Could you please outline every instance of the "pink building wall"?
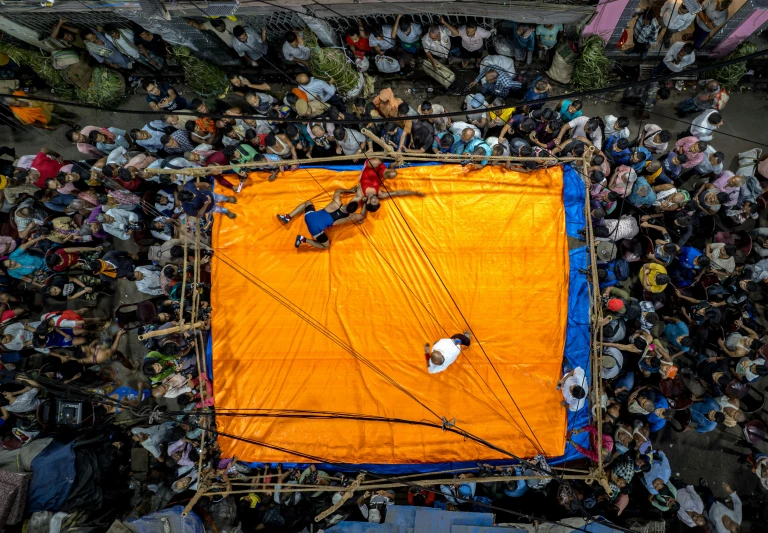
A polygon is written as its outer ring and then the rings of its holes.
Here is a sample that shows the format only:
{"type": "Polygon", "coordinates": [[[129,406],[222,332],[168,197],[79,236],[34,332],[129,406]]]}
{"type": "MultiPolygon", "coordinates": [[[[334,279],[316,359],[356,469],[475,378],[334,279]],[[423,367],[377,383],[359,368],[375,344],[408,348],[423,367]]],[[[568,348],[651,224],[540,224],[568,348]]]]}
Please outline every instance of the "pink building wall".
{"type": "Polygon", "coordinates": [[[726,55],[732,51],[742,42],[768,21],[768,9],[757,9],[752,13],[732,32],[716,46],[711,55],[714,57],[721,57],[726,55]]]}
{"type": "Polygon", "coordinates": [[[624,11],[630,0],[601,0],[596,8],[596,13],[583,31],[583,35],[597,35],[607,42],[610,38],[624,11]]]}

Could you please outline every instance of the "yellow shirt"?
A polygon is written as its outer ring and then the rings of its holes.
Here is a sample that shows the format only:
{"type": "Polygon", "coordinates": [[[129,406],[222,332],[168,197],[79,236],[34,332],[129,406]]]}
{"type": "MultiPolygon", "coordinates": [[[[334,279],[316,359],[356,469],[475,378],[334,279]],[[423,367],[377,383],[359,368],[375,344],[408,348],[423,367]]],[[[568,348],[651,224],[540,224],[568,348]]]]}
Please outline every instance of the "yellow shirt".
{"type": "Polygon", "coordinates": [[[514,113],[515,109],[514,107],[502,110],[500,113],[494,112],[490,112],[488,113],[490,121],[493,123],[498,120],[497,125],[502,125],[506,123],[514,113]]]}
{"type": "Polygon", "coordinates": [[[649,285],[651,293],[659,293],[664,291],[667,285],[667,284],[660,285],[656,283],[656,277],[659,275],[666,275],[667,271],[664,266],[656,263],[649,263],[648,266],[650,271],[647,278],[645,274],[646,270],[644,267],[641,271],[641,282],[645,285],[649,285]]]}

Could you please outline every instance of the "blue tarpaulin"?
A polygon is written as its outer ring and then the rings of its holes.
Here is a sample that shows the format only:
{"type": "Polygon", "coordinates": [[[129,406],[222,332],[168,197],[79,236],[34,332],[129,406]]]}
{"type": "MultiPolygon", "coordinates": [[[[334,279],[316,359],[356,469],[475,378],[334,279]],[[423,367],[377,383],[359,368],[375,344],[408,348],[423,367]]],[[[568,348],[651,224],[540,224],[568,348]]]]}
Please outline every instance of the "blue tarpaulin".
{"type": "Polygon", "coordinates": [[[28,494],[28,508],[30,512],[45,511],[57,511],[62,508],[70,492],[76,476],[76,471],[74,447],[74,442],[64,444],[54,440],[41,452],[37,456],[31,463],[32,477],[28,494]]]}

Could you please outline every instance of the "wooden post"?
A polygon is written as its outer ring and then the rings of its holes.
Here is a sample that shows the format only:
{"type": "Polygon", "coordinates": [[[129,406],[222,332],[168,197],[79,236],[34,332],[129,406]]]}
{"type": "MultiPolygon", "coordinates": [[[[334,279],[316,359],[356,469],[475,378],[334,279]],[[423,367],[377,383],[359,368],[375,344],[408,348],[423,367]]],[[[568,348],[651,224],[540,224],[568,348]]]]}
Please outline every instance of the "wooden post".
{"type": "Polygon", "coordinates": [[[187,331],[191,329],[202,328],[206,323],[202,321],[198,321],[193,323],[176,326],[162,330],[154,330],[138,336],[139,341],[143,341],[150,338],[162,336],[183,331],[187,331]]]}
{"type": "Polygon", "coordinates": [[[349,498],[353,496],[354,490],[359,487],[364,478],[364,474],[360,473],[357,477],[355,481],[350,485],[349,489],[343,494],[341,499],[329,508],[319,514],[315,518],[315,522],[319,522],[340,508],[349,498]]]}

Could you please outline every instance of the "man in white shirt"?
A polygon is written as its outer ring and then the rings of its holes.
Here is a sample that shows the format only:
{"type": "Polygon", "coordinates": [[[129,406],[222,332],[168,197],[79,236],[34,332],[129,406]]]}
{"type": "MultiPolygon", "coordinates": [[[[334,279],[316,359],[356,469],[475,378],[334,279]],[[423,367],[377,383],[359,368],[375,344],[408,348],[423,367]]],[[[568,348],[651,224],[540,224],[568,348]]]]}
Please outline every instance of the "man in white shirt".
{"type": "Polygon", "coordinates": [[[723,122],[722,115],[717,111],[712,109],[704,111],[693,120],[690,129],[690,134],[702,141],[710,141],[713,137],[715,131],[722,126],[723,122]]]}
{"type": "Polygon", "coordinates": [[[375,50],[378,55],[385,55],[385,52],[394,48],[396,41],[393,37],[391,37],[393,30],[392,26],[386,25],[371,28],[371,32],[369,36],[369,46],[375,50]]]}
{"type": "Polygon", "coordinates": [[[138,292],[154,296],[161,296],[163,293],[160,283],[160,278],[161,268],[153,265],[137,266],[134,271],[134,278],[138,292]]]}
{"type": "Polygon", "coordinates": [[[101,223],[104,230],[111,235],[121,240],[129,240],[134,230],[139,221],[138,215],[133,212],[118,208],[112,208],[107,211],[97,216],[97,221],[101,223]]]}
{"type": "Polygon", "coordinates": [[[294,30],[286,33],[286,41],[283,45],[282,50],[283,55],[288,62],[295,62],[309,69],[309,61],[311,53],[310,49],[304,45],[303,39],[299,32],[294,30]]]}
{"type": "Polygon", "coordinates": [[[701,163],[700,163],[694,167],[696,173],[702,176],[709,175],[720,175],[723,170],[724,153],[718,151],[709,143],[705,152],[705,156],[701,163]]]}
{"type": "Polygon", "coordinates": [[[701,5],[702,10],[696,14],[696,23],[694,27],[694,45],[697,49],[701,47],[709,36],[712,31],[721,26],[728,20],[729,8],[732,3],[732,0],[704,0],[701,5]]]}
{"type": "Polygon", "coordinates": [[[337,144],[337,154],[352,155],[362,153],[365,149],[367,137],[360,132],[354,129],[342,127],[337,125],[334,129],[334,133],[333,134],[337,144]]]}
{"type": "MultiPolygon", "coordinates": [[[[670,47],[671,38],[675,33],[683,31],[689,27],[696,17],[696,11],[690,11],[689,3],[682,0],[669,0],[661,7],[660,16],[662,24],[666,29],[664,36],[664,47],[670,47]]],[[[700,5],[697,10],[701,10],[700,5]]]]}
{"type": "Polygon", "coordinates": [[[696,58],[694,48],[692,44],[680,41],[670,47],[662,62],[655,67],[652,72],[652,78],[671,73],[678,73],[682,71],[688,66],[694,63],[696,58]]]}
{"type": "Polygon", "coordinates": [[[692,528],[706,526],[707,520],[704,511],[704,505],[702,500],[692,485],[688,485],[678,489],[676,499],[680,507],[677,513],[678,518],[687,526],[692,528]]]}
{"type": "Polygon", "coordinates": [[[564,397],[563,406],[567,406],[570,411],[575,412],[583,408],[586,403],[586,399],[588,387],[585,372],[581,367],[577,367],[564,375],[558,383],[557,387],[562,393],[564,397]]]}
{"type": "Polygon", "coordinates": [[[306,92],[310,99],[314,99],[330,106],[334,106],[342,112],[346,110],[346,105],[336,93],[336,89],[332,78],[327,82],[307,75],[302,73],[295,77],[300,89],[306,92]]]}
{"type": "Polygon", "coordinates": [[[396,36],[400,43],[403,60],[409,62],[412,69],[416,66],[414,55],[418,52],[418,43],[423,33],[422,27],[418,24],[409,20],[401,21],[402,15],[398,14],[390,36],[393,40],[396,36]]]}
{"type": "Polygon", "coordinates": [[[601,128],[598,124],[599,121],[594,121],[589,117],[583,115],[564,124],[556,138],[557,144],[560,144],[566,132],[571,131],[571,138],[582,137],[588,138],[598,150],[602,150],[603,138],[603,133],[601,128]]]}
{"type": "Polygon", "coordinates": [[[445,61],[448,57],[451,49],[451,40],[450,42],[451,33],[447,27],[442,25],[433,25],[429,27],[428,33],[422,37],[422,43],[427,59],[434,64],[439,60],[445,61]]]}
{"type": "Polygon", "coordinates": [[[260,35],[251,27],[238,26],[233,29],[234,40],[233,41],[233,48],[236,52],[244,61],[248,66],[258,66],[258,61],[267,53],[268,47],[266,43],[266,31],[263,27],[260,35]]]}
{"type": "Polygon", "coordinates": [[[229,47],[232,48],[234,37],[233,30],[237,24],[233,21],[226,18],[207,19],[203,24],[192,20],[187,20],[187,23],[191,26],[201,31],[210,31],[220,39],[229,47]]]}
{"type": "Polygon", "coordinates": [[[163,149],[163,145],[161,141],[162,137],[175,129],[173,126],[162,120],[154,120],[143,126],[141,130],[135,129],[130,132],[136,144],[151,152],[157,152],[163,149]]]}
{"type": "Polygon", "coordinates": [[[448,128],[449,131],[457,140],[461,138],[464,131],[468,128],[474,130],[474,137],[478,138],[482,138],[482,133],[480,129],[473,125],[466,122],[460,121],[453,121],[448,128]]]}
{"type": "MultiPolygon", "coordinates": [[[[474,60],[477,64],[481,61],[484,49],[484,40],[492,36],[492,32],[483,28],[478,27],[475,22],[468,21],[465,25],[461,26],[457,29],[457,33],[461,40],[461,49],[462,47],[461,57],[471,60],[474,60]]],[[[469,65],[465,59],[463,65],[465,68],[469,65]]]]}
{"type": "Polygon", "coordinates": [[[724,503],[717,501],[709,508],[709,517],[711,522],[714,526],[717,533],[739,533],[742,520],[742,503],[738,495],[727,483],[723,483],[723,487],[726,493],[730,496],[733,506],[733,511],[724,503]]]}
{"type": "Polygon", "coordinates": [[[606,128],[606,134],[608,138],[613,137],[624,138],[629,139],[630,131],[628,127],[629,121],[626,117],[617,117],[613,115],[607,115],[604,117],[604,121],[606,128]]]}
{"type": "Polygon", "coordinates": [[[640,132],[640,137],[638,144],[648,149],[653,154],[662,154],[667,152],[668,143],[671,138],[670,132],[655,124],[646,124],[640,132]]]}
{"type": "Polygon", "coordinates": [[[461,353],[463,347],[469,347],[471,342],[470,333],[466,331],[462,334],[453,335],[450,339],[441,339],[434,344],[431,349],[428,343],[424,345],[428,366],[428,372],[432,374],[441,372],[448,368],[458,357],[461,353]]]}
{"type": "Polygon", "coordinates": [[[384,511],[390,506],[394,505],[395,493],[392,491],[379,490],[372,496],[367,504],[364,500],[371,493],[367,492],[357,502],[361,513],[366,520],[370,523],[380,523],[384,517],[382,511],[384,511]]]}

